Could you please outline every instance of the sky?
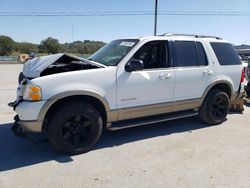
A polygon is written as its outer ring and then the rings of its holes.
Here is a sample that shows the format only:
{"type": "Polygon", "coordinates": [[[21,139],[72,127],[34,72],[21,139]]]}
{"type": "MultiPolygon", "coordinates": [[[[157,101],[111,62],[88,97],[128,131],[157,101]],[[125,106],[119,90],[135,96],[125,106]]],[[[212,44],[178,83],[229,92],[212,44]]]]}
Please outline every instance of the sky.
{"type": "MultiPolygon", "coordinates": [[[[136,36],[144,36],[153,35],[154,29],[154,15],[136,15],[102,16],[98,15],[94,16],[43,17],[41,16],[37,17],[10,16],[12,17],[1,16],[3,14],[21,14],[34,13],[38,14],[55,13],[66,13],[111,12],[146,11],[154,11],[154,6],[155,0],[0,0],[0,34],[10,36],[14,41],[25,42],[39,43],[44,39],[48,37],[57,38],[60,43],[70,42],[80,40],[94,40],[108,42],[115,39],[136,36]]],[[[250,44],[250,0],[158,0],[158,11],[172,11],[181,13],[186,12],[200,12],[204,13],[208,12],[231,13],[240,13],[236,16],[202,15],[158,15],[158,21],[157,34],[170,33],[175,33],[198,34],[219,36],[229,41],[234,44],[250,44]]]]}

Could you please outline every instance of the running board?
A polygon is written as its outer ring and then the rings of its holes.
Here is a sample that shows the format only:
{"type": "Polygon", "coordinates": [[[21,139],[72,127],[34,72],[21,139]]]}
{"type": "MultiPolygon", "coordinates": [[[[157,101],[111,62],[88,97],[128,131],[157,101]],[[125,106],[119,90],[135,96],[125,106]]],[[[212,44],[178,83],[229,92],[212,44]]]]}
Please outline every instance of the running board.
{"type": "Polygon", "coordinates": [[[150,117],[134,119],[130,120],[120,121],[112,123],[109,127],[107,127],[108,130],[112,130],[113,131],[128,128],[135,127],[143,125],[158,123],[173,120],[183,118],[190,117],[198,115],[198,112],[193,110],[191,111],[186,111],[175,113],[161,115],[155,116],[150,116],[150,117]]]}

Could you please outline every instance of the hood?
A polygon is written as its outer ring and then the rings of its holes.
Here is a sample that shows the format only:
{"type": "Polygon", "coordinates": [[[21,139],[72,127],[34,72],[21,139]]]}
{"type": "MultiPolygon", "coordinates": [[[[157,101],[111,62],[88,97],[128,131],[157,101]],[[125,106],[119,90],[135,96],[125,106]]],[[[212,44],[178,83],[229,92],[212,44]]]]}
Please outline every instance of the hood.
{"type": "Polygon", "coordinates": [[[98,63],[72,55],[63,53],[58,53],[60,54],[46,55],[48,56],[37,57],[26,62],[25,63],[23,67],[23,75],[26,77],[30,78],[34,78],[51,74],[54,74],[64,72],[80,70],[94,68],[98,68],[105,67],[107,66],[98,63]]]}

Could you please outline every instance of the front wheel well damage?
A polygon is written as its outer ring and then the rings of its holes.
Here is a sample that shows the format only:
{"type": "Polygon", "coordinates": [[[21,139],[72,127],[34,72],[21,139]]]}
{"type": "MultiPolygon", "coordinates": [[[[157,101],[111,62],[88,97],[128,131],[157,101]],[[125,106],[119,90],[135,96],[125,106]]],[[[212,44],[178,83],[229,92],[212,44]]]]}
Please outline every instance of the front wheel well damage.
{"type": "Polygon", "coordinates": [[[103,103],[98,99],[94,97],[85,95],[76,95],[72,96],[68,96],[58,100],[54,103],[52,105],[46,113],[44,120],[43,129],[47,129],[49,118],[50,120],[50,116],[51,116],[56,112],[58,108],[62,108],[69,103],[71,103],[75,101],[81,102],[85,102],[90,104],[99,112],[101,116],[103,121],[103,125],[105,126],[107,121],[107,115],[105,107],[103,103]]]}

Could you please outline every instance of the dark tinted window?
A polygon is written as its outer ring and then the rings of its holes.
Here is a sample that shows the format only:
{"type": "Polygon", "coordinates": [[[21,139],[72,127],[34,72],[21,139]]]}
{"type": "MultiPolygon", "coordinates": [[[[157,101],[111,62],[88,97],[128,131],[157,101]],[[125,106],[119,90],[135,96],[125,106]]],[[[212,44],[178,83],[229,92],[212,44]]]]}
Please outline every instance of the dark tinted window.
{"type": "Polygon", "coordinates": [[[144,45],[135,53],[133,58],[136,59],[141,60],[143,61],[144,69],[161,68],[167,67],[166,66],[167,62],[166,62],[168,58],[167,57],[167,46],[166,41],[156,41],[158,42],[153,41],[155,42],[150,42],[144,45]]]}
{"type": "Polygon", "coordinates": [[[239,57],[232,45],[228,43],[211,43],[211,45],[216,55],[218,60],[221,65],[236,65],[241,64],[239,57]]]}
{"type": "Polygon", "coordinates": [[[174,64],[176,67],[191,66],[197,66],[197,60],[196,49],[195,42],[187,41],[175,41],[174,43],[173,41],[174,57],[174,64]]]}
{"type": "Polygon", "coordinates": [[[206,54],[204,49],[201,43],[199,42],[196,43],[197,47],[198,61],[198,63],[200,66],[205,65],[209,64],[208,63],[206,54]]]}

